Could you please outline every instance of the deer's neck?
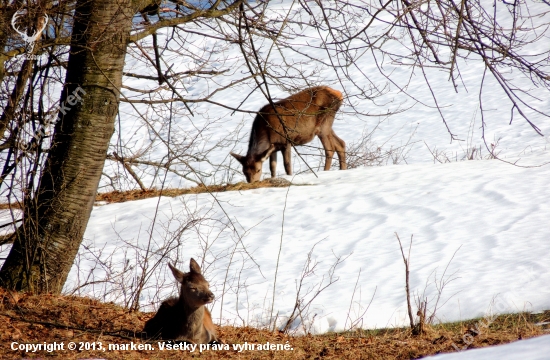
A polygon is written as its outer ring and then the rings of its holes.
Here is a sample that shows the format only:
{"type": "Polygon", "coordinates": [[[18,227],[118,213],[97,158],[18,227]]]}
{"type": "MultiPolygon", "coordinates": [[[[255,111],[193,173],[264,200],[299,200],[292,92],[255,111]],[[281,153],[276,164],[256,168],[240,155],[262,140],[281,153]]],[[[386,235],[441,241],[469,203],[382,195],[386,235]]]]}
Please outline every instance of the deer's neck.
{"type": "Polygon", "coordinates": [[[180,305],[182,320],[184,327],[189,331],[194,333],[202,331],[202,329],[204,314],[205,309],[204,306],[194,307],[189,306],[188,304],[180,299],[180,305]]]}
{"type": "Polygon", "coordinates": [[[251,133],[247,155],[247,157],[254,156],[263,152],[269,148],[271,143],[270,142],[269,135],[265,124],[263,124],[259,121],[255,121],[252,128],[251,133]]]}

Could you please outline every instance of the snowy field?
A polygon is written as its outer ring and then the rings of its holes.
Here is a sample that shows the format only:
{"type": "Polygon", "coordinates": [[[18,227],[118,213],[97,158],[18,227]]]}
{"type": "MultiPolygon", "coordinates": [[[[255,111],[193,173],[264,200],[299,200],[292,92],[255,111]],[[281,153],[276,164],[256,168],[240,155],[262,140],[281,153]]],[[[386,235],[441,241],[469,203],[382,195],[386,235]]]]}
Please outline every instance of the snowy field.
{"type": "MultiPolygon", "coordinates": [[[[216,297],[211,313],[219,324],[284,327],[298,302],[299,316],[293,317],[290,326],[293,333],[333,331],[407,325],[404,265],[396,235],[400,237],[406,252],[412,237],[410,280],[412,296],[428,300],[428,312],[436,311],[436,321],[456,321],[502,313],[550,309],[550,225],[550,164],[550,143],[547,136],[541,137],[519,116],[510,124],[510,109],[500,88],[487,79],[482,97],[486,114],[486,138],[497,145],[499,156],[520,166],[494,160],[461,161],[472,147],[482,146],[482,155],[488,155],[481,140],[479,100],[480,75],[484,67],[476,58],[461,63],[462,79],[468,88],[455,93],[445,73],[426,69],[450,130],[464,141],[452,141],[432,101],[422,75],[387,64],[388,72],[403,72],[402,81],[410,80],[415,100],[393,88],[378,102],[357,99],[356,89],[331,70],[304,63],[304,70],[317,73],[312,82],[329,85],[346,93],[346,101],[334,124],[335,131],[349,145],[360,140],[363,132],[373,131],[372,143],[387,149],[406,146],[401,164],[312,174],[298,157],[293,158],[294,171],[302,174],[284,177],[293,182],[291,187],[151,199],[94,207],[82,246],[64,291],[128,305],[144,269],[146,282],[139,301],[144,311],[154,311],[160,300],[177,292],[166,263],[170,260],[187,272],[190,256],[199,261],[216,297]],[[453,162],[441,164],[434,160],[433,149],[443,152],[453,162]],[[389,117],[365,115],[409,108],[406,112],[389,117]]],[[[174,120],[174,134],[185,134],[215,119],[203,135],[207,141],[216,141],[235,131],[228,145],[213,150],[209,156],[214,164],[230,164],[229,151],[245,153],[252,116],[209,105],[195,106],[195,117],[182,116],[174,120]]],[[[148,146],[146,127],[137,120],[132,106],[121,105],[121,129],[113,138],[113,149],[121,144],[137,151],[148,146]]],[[[349,69],[352,78],[359,81],[383,81],[374,63],[366,57],[363,63],[349,69]]],[[[529,342],[542,349],[549,349],[548,336],[489,350],[477,350],[480,359],[491,357],[483,351],[512,354],[529,342]]],[[[220,51],[218,67],[233,67],[236,75],[244,67],[234,47],[220,51]]],[[[252,83],[241,84],[236,91],[218,93],[214,101],[237,103],[253,88],[252,83]]],[[[199,97],[208,92],[208,83],[200,81],[187,85],[185,97],[199,97]]],[[[243,105],[244,110],[258,110],[267,100],[256,90],[243,105]]],[[[550,120],[533,114],[533,119],[544,135],[550,134],[550,120]]],[[[129,56],[126,71],[151,73],[129,56]]],[[[171,188],[194,185],[171,174],[167,183],[171,188]]],[[[550,107],[550,97],[542,97],[536,106],[546,112],[550,107]]],[[[318,156],[304,157],[317,170],[320,161],[318,156]]],[[[233,183],[245,179],[239,172],[230,176],[233,183]]],[[[273,86],[276,99],[289,95],[273,86]]],[[[137,80],[127,79],[126,86],[141,87],[137,80]]],[[[143,173],[145,184],[155,183],[147,172],[143,173]]],[[[319,49],[310,56],[326,57],[319,49]]],[[[152,156],[163,157],[161,146],[152,156]]],[[[1,247],[0,258],[10,249],[1,247]]],[[[284,13],[287,1],[278,8],[284,13]]],[[[277,171],[283,172],[281,160],[277,171]]],[[[239,169],[233,159],[231,167],[239,169]]]]}
{"type": "MultiPolygon", "coordinates": [[[[156,300],[156,284],[162,285],[160,299],[176,292],[166,262],[172,258],[182,270],[187,270],[190,256],[199,260],[217,298],[212,311],[218,322],[225,324],[267,326],[272,313],[281,327],[293,310],[297,296],[297,285],[304,276],[299,298],[304,305],[302,321],[296,318],[292,326],[297,331],[323,332],[348,329],[354,326],[369,328],[406,325],[405,273],[396,233],[400,236],[406,251],[411,237],[411,293],[428,299],[428,308],[436,306],[439,284],[445,283],[436,314],[437,321],[452,321],[506,312],[538,311],[550,308],[550,295],[547,285],[550,280],[550,228],[546,225],[550,211],[549,166],[530,168],[517,167],[494,160],[440,164],[403,165],[328,172],[294,177],[291,188],[273,188],[216,194],[217,202],[208,194],[145,200],[95,207],[85,236],[88,249],[83,248],[66,287],[87,277],[90,268],[96,267],[89,281],[101,279],[103,275],[95,256],[101,254],[102,263],[121,268],[144,265],[143,259],[136,257],[134,246],[151,247],[150,267],[168,241],[173,248],[155,272],[142,299],[143,306],[156,300]],[[183,231],[185,215],[204,219],[196,226],[183,231]],[[309,253],[314,270],[302,277],[309,253]],[[316,290],[330,284],[331,274],[333,283],[315,297],[316,290]],[[156,215],[156,224],[152,232],[152,220],[156,215]]],[[[100,284],[82,289],[79,294],[108,294],[104,300],[123,301],[125,294],[109,284],[100,284]]],[[[548,153],[524,159],[526,163],[538,164],[548,158],[548,153]]],[[[125,283],[128,287],[133,279],[128,272],[125,283]]]]}

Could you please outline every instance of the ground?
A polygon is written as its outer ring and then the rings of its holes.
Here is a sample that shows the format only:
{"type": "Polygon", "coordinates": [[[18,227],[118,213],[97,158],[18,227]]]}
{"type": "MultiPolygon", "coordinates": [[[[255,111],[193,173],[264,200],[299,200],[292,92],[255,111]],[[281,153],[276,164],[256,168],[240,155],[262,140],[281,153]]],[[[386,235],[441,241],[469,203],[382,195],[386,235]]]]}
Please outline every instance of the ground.
{"type": "Polygon", "coordinates": [[[548,325],[535,325],[550,319],[550,310],[536,315],[524,313],[499,316],[488,328],[476,328],[477,319],[466,322],[431,326],[422,336],[412,336],[410,329],[387,329],[324,334],[320,335],[293,336],[279,332],[242,327],[218,326],[219,335],[231,350],[207,350],[200,352],[198,348],[193,353],[183,350],[159,350],[157,341],[148,342],[140,338],[140,331],[153,313],[131,312],[117,305],[87,298],[46,294],[38,295],[10,292],[0,287],[0,359],[40,358],[87,359],[93,358],[110,359],[178,359],[184,358],[295,359],[411,359],[443,352],[453,352],[457,348],[475,348],[506,343],[543,334],[548,331],[548,325]],[[12,350],[26,344],[54,344],[64,343],[64,350],[51,351],[12,350]],[[233,350],[233,345],[246,343],[254,346],[270,344],[291,347],[293,350],[233,350]],[[66,349],[72,341],[78,348],[72,352],[66,349]],[[156,350],[138,350],[148,343],[156,350]],[[470,337],[472,343],[466,347],[463,339],[470,337]],[[100,342],[105,351],[98,350],[100,342]],[[95,346],[96,350],[85,350],[95,346]]]}

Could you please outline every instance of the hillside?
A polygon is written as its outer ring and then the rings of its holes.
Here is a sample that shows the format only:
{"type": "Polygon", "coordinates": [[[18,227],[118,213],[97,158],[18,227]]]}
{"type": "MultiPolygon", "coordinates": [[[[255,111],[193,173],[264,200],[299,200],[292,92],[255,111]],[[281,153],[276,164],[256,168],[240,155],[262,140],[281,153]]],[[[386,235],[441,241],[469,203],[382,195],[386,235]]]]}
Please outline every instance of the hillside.
{"type": "MultiPolygon", "coordinates": [[[[453,351],[453,344],[463,349],[462,334],[469,323],[454,324],[434,327],[427,335],[412,338],[408,329],[393,329],[373,331],[363,331],[340,334],[336,333],[323,335],[294,337],[277,332],[248,328],[218,327],[223,340],[232,348],[234,344],[275,344],[288,345],[293,349],[288,351],[246,350],[196,350],[192,352],[179,350],[163,351],[158,350],[158,343],[154,341],[148,343],[138,337],[145,321],[152,315],[139,312],[129,312],[116,305],[80,297],[44,295],[36,296],[25,294],[9,293],[0,288],[0,343],[4,344],[0,349],[0,359],[43,358],[81,359],[86,358],[117,359],[178,359],[185,358],[294,359],[322,358],[327,359],[358,358],[381,359],[406,359],[444,352],[453,351]],[[64,344],[64,350],[38,351],[11,350],[27,344],[54,344],[64,344]],[[131,350],[132,346],[137,347],[149,344],[156,350],[131,350]],[[71,341],[84,349],[72,351],[66,350],[71,341]],[[84,350],[86,342],[89,346],[104,347],[105,351],[84,350]]],[[[490,328],[476,336],[476,342],[468,347],[473,348],[506,343],[520,338],[525,339],[543,332],[543,327],[532,325],[548,318],[549,313],[533,316],[525,314],[499,317],[490,328]]],[[[546,342],[537,339],[536,351],[529,354],[543,354],[550,345],[546,335],[546,342]]],[[[463,360],[469,353],[461,353],[463,360]]]]}

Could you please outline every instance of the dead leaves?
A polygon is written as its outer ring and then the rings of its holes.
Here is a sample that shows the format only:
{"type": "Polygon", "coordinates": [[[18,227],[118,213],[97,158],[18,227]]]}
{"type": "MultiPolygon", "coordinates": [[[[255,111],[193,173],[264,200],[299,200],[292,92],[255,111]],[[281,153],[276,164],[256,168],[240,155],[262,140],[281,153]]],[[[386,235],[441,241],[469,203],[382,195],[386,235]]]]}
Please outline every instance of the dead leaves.
{"type": "MultiPolygon", "coordinates": [[[[284,344],[289,343],[293,351],[247,351],[219,350],[193,354],[182,352],[162,352],[158,350],[114,351],[101,352],[95,351],[26,354],[20,351],[12,351],[9,346],[0,346],[0,359],[6,359],[32,356],[45,357],[51,356],[69,359],[90,358],[125,359],[176,359],[187,358],[216,359],[221,358],[260,359],[268,358],[283,359],[408,359],[445,352],[455,351],[452,345],[462,346],[462,337],[470,328],[456,324],[433,326],[433,333],[418,337],[411,336],[410,329],[359,330],[346,333],[334,333],[319,335],[294,336],[278,331],[261,330],[249,327],[236,327],[224,326],[218,328],[219,336],[228,344],[284,344]]],[[[70,296],[44,295],[10,292],[0,288],[0,343],[9,344],[13,341],[20,343],[67,342],[101,342],[105,344],[144,343],[138,336],[144,324],[153,314],[130,312],[112,303],[102,303],[93,299],[70,296]]],[[[525,338],[543,333],[544,329],[533,324],[542,319],[521,315],[522,322],[508,315],[494,321],[490,331],[477,334],[473,347],[479,347],[516,340],[520,337],[525,338]]]]}

